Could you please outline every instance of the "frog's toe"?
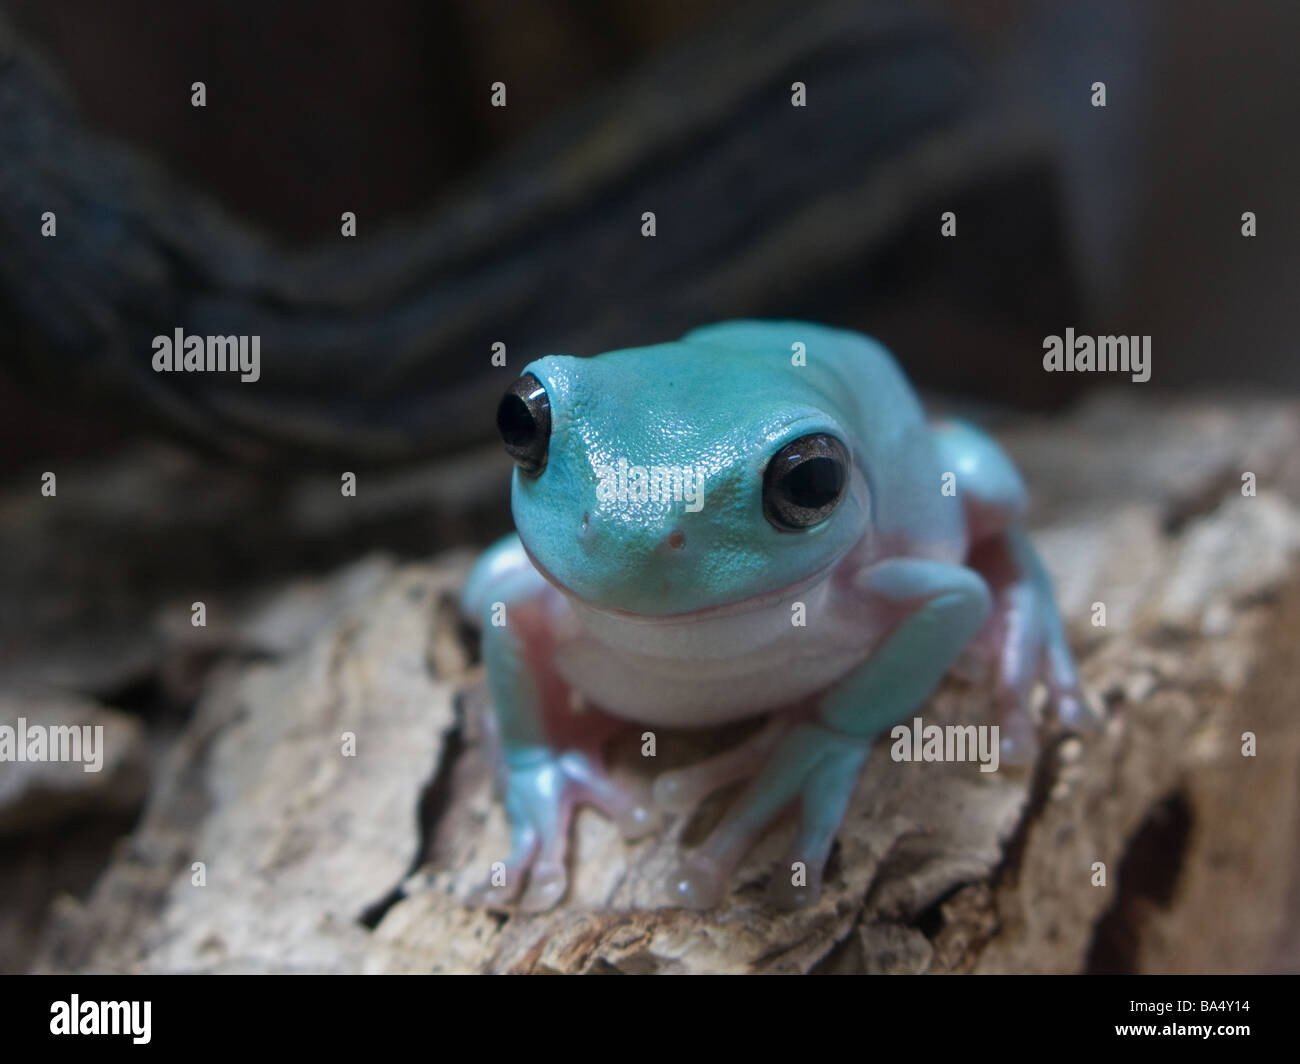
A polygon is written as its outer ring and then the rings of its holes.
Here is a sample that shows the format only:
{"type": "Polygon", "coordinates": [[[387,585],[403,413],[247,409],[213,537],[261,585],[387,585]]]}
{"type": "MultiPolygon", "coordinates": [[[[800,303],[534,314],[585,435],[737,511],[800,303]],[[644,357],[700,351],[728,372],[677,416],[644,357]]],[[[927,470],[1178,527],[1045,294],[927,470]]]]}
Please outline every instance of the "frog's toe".
{"type": "Polygon", "coordinates": [[[568,875],[562,860],[538,860],[533,866],[528,877],[528,884],[519,905],[521,911],[534,913],[548,911],[556,906],[564,897],[568,888],[568,875]]]}
{"type": "Polygon", "coordinates": [[[530,823],[520,821],[511,827],[511,852],[506,860],[491,865],[488,882],[473,892],[470,899],[471,904],[489,908],[506,908],[512,906],[518,898],[528,875],[528,871],[540,848],[540,835],[530,823]]]}
{"type": "Polygon", "coordinates": [[[623,812],[612,817],[624,840],[633,841],[643,838],[657,830],[662,821],[658,812],[649,801],[636,801],[623,812]]]}
{"type": "Polygon", "coordinates": [[[558,755],[547,754],[508,769],[505,802],[507,818],[511,826],[511,853],[507,859],[492,866],[490,884],[475,896],[488,907],[505,907],[518,900],[521,910],[535,912],[549,910],[561,901],[568,891],[567,857],[569,833],[575,807],[586,803],[611,818],[625,838],[638,838],[656,829],[660,816],[644,792],[615,783],[591,756],[578,750],[558,755]]]}
{"type": "Polygon", "coordinates": [[[999,755],[999,763],[1011,766],[1031,766],[1036,760],[1040,751],[1038,728],[1027,696],[1017,691],[1003,691],[997,701],[997,712],[999,755]]]}
{"type": "Polygon", "coordinates": [[[667,771],[657,778],[652,789],[655,805],[668,812],[686,814],[694,811],[705,798],[732,783],[751,777],[760,771],[780,737],[789,729],[790,721],[778,715],[749,738],[731,750],[682,769],[667,771]]]}
{"type": "Polygon", "coordinates": [[[815,866],[815,875],[792,878],[791,886],[805,892],[809,883],[819,884],[825,858],[845,812],[870,744],[816,724],[799,724],[782,739],[773,755],[702,845],[686,857],[669,885],[678,903],[699,908],[713,907],[721,900],[727,877],[767,825],[798,798],[802,814],[793,852],[808,856],[805,868],[815,866]]]}
{"type": "Polygon", "coordinates": [[[1049,693],[1048,716],[1067,730],[1087,732],[1097,730],[1104,720],[1084,694],[1060,615],[1053,601],[1047,596],[1044,603],[1045,631],[1038,661],[1038,671],[1046,683],[1049,693]]]}
{"type": "Polygon", "coordinates": [[[1087,699],[1080,687],[1076,685],[1053,689],[1051,701],[1057,719],[1061,725],[1070,730],[1082,732],[1092,732],[1099,729],[1103,719],[1087,699]]]}
{"type": "Polygon", "coordinates": [[[855,744],[829,749],[809,775],[800,796],[800,813],[796,835],[782,864],[775,869],[768,891],[770,902],[782,908],[797,908],[813,904],[821,897],[824,869],[837,833],[858,782],[866,755],[866,746],[855,744]]]}
{"type": "Polygon", "coordinates": [[[778,908],[795,909],[815,904],[821,896],[825,855],[802,854],[794,856],[776,869],[768,887],[768,896],[771,903],[778,908]]]}
{"type": "Polygon", "coordinates": [[[701,910],[714,908],[721,902],[730,872],[707,853],[694,853],[685,857],[673,872],[669,882],[670,895],[675,903],[686,908],[701,910]]]}
{"type": "Polygon", "coordinates": [[[643,837],[657,829],[661,821],[660,815],[650,797],[641,786],[620,784],[611,779],[592,757],[578,752],[569,752],[559,760],[567,784],[572,788],[575,801],[595,807],[613,822],[626,840],[633,840],[643,837]]]}
{"type": "Polygon", "coordinates": [[[689,813],[698,803],[701,797],[698,787],[692,786],[691,769],[666,772],[657,777],[653,785],[652,793],[654,802],[657,807],[669,813],[689,813]]]}
{"type": "Polygon", "coordinates": [[[513,876],[507,874],[505,884],[498,886],[486,886],[475,891],[470,898],[471,904],[490,909],[499,909],[512,907],[520,892],[520,887],[525,877],[525,873],[520,872],[513,876]]]}

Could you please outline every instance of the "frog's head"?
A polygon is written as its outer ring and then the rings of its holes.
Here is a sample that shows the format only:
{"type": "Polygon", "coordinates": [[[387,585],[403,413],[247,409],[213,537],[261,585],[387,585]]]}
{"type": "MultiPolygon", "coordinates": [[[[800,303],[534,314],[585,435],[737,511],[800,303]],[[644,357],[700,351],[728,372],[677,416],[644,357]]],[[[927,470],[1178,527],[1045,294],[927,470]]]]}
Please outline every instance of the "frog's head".
{"type": "Polygon", "coordinates": [[[497,425],[516,464],[511,501],[518,534],[535,563],[553,583],[594,607],[657,616],[686,613],[738,603],[809,580],[826,570],[858,541],[867,525],[868,492],[848,426],[828,410],[828,402],[793,373],[738,352],[677,343],[614,352],[588,359],[552,355],[530,363],[500,402],[497,425]]]}

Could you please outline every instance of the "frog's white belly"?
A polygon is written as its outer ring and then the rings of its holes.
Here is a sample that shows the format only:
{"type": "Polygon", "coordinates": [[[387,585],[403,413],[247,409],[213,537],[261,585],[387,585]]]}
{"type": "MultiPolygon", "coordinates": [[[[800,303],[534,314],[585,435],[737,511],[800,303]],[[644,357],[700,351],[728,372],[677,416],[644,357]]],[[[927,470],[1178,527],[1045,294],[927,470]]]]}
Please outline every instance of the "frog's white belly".
{"type": "Polygon", "coordinates": [[[719,615],[672,618],[645,618],[605,612],[570,601],[574,624],[557,646],[554,663],[561,676],[590,702],[617,716],[634,721],[671,727],[710,726],[771,711],[826,688],[867,657],[884,629],[878,620],[851,610],[828,578],[817,584],[765,602],[760,606],[719,615]],[[802,625],[796,624],[795,603],[803,603],[802,625]]]}

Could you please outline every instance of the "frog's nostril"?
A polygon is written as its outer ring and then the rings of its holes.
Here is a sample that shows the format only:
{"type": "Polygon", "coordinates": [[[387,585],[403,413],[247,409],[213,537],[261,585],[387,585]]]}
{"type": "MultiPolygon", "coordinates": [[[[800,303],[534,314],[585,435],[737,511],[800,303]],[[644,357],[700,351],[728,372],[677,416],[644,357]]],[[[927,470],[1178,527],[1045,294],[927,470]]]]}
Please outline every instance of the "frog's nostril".
{"type": "Polygon", "coordinates": [[[674,550],[680,550],[684,548],[685,544],[685,536],[683,532],[679,530],[673,530],[667,538],[667,542],[670,548],[674,550]]]}
{"type": "Polygon", "coordinates": [[[583,512],[577,533],[577,541],[582,545],[584,549],[590,549],[595,539],[594,530],[591,526],[590,516],[588,512],[583,512]]]}

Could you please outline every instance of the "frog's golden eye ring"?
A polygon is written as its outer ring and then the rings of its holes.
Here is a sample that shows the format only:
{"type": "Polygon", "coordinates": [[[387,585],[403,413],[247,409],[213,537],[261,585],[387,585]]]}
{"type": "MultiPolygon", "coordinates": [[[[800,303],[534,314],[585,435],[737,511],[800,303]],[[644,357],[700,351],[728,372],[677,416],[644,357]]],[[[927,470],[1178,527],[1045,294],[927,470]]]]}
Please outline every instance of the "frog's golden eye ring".
{"type": "Polygon", "coordinates": [[[764,515],[775,528],[784,532],[802,531],[824,522],[843,498],[849,480],[849,454],[844,445],[833,436],[819,433],[798,438],[780,449],[769,462],[764,473],[763,494],[764,515]]]}
{"type": "Polygon", "coordinates": [[[546,466],[551,427],[550,401],[540,381],[532,373],[525,373],[510,386],[497,408],[497,425],[506,449],[521,471],[530,476],[538,476],[546,466]]]}

